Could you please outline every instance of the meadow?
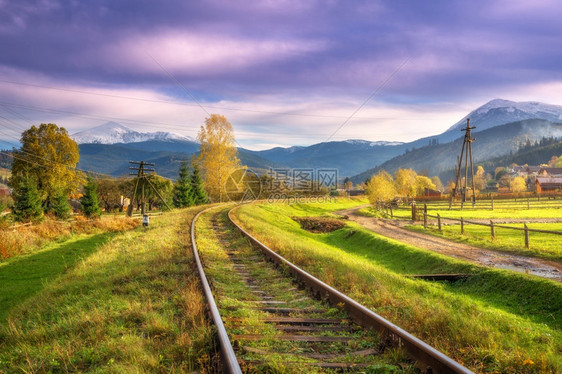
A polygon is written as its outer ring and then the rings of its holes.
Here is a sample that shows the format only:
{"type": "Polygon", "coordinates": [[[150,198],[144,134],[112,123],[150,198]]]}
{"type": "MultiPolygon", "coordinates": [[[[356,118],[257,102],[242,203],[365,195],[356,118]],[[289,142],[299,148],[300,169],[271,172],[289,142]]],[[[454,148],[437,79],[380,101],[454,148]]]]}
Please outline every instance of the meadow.
{"type": "Polygon", "coordinates": [[[52,241],[0,262],[0,276],[4,291],[6,285],[9,293],[3,293],[3,308],[0,323],[0,373],[38,372],[205,372],[211,368],[213,351],[212,330],[205,316],[205,304],[192,260],[189,236],[189,223],[199,208],[191,208],[169,213],[152,220],[148,228],[141,227],[113,233],[83,234],[52,241]]]}
{"type": "Polygon", "coordinates": [[[330,233],[314,234],[302,229],[292,216],[315,216],[334,217],[332,211],[342,209],[341,206],[294,204],[255,204],[240,207],[235,212],[236,219],[263,242],[291,261],[333,286],[477,372],[526,373],[553,373],[562,371],[562,285],[551,281],[505,270],[486,268],[413,247],[375,234],[350,221],[344,228],[330,233]],[[471,275],[465,280],[454,282],[431,282],[408,277],[412,275],[428,273],[465,273],[471,275]]]}

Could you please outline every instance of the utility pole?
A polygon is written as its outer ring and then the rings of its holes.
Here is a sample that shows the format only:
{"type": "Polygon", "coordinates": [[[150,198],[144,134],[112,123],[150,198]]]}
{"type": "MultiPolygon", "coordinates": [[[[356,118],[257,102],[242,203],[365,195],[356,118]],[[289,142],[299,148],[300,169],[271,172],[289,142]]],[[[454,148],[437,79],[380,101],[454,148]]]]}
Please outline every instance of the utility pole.
{"type": "Polygon", "coordinates": [[[131,203],[128,208],[127,213],[128,217],[132,216],[133,208],[133,204],[135,200],[138,189],[139,181],[141,184],[141,213],[144,219],[146,215],[145,212],[146,201],[145,200],[145,184],[147,183],[150,187],[164,203],[170,210],[170,208],[165,200],[158,191],[152,184],[145,173],[146,171],[151,172],[155,172],[155,168],[146,168],[146,166],[154,167],[156,164],[142,161],[129,161],[130,166],[129,169],[138,171],[135,173],[130,173],[130,175],[136,175],[136,179],[135,186],[132,192],[132,196],[131,203]],[[134,167],[134,165],[138,165],[138,167],[134,167]]]}
{"type": "Polygon", "coordinates": [[[455,186],[451,192],[450,201],[450,208],[454,198],[459,195],[462,197],[463,205],[466,201],[468,185],[468,181],[469,163],[470,165],[472,195],[471,199],[474,206],[475,202],[474,170],[473,165],[472,144],[476,139],[471,137],[471,131],[477,127],[470,127],[470,119],[467,119],[467,127],[460,130],[466,133],[463,142],[460,155],[457,160],[458,164],[456,170],[456,177],[455,186]],[[463,159],[464,155],[465,170],[464,183],[461,179],[461,174],[463,159]]]}

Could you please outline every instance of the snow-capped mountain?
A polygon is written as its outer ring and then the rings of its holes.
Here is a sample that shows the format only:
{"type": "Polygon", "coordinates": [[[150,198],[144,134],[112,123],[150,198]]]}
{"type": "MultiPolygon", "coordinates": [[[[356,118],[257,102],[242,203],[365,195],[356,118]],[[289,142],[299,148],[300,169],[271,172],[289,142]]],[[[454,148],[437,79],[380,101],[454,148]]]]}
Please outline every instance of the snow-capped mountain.
{"type": "Polygon", "coordinates": [[[115,122],[108,122],[104,124],[87,130],[76,133],[70,136],[79,144],[90,144],[94,143],[99,144],[133,143],[155,140],[163,141],[176,140],[195,142],[193,138],[169,132],[164,132],[160,131],[156,132],[150,132],[144,133],[135,131],[127,127],[115,122]]]}
{"type": "Polygon", "coordinates": [[[554,122],[562,122],[562,106],[556,105],[546,104],[538,102],[517,102],[500,99],[495,99],[476,109],[470,113],[446,131],[459,130],[466,126],[466,120],[470,117],[470,124],[477,127],[477,131],[481,131],[496,126],[528,119],[542,119],[554,122]]]}
{"type": "Polygon", "coordinates": [[[362,145],[366,145],[371,147],[380,146],[392,146],[405,144],[403,142],[391,141],[372,141],[357,139],[347,139],[349,140],[345,140],[345,143],[351,144],[362,145]]]}

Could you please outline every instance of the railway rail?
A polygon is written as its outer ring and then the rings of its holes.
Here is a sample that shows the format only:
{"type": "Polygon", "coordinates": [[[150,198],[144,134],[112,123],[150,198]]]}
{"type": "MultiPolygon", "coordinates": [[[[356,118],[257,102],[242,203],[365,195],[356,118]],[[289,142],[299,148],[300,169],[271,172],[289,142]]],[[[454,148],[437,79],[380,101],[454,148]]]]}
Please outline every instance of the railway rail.
{"type": "Polygon", "coordinates": [[[259,241],[233,220],[231,216],[232,209],[226,210],[224,206],[209,208],[199,213],[192,222],[191,234],[195,259],[202,282],[211,317],[216,327],[223,371],[230,373],[269,371],[277,367],[284,367],[294,371],[318,372],[328,370],[364,372],[370,368],[383,367],[389,363],[406,372],[441,373],[470,373],[472,372],[447,356],[286,260],[259,241]],[[214,285],[222,282],[227,285],[225,289],[214,289],[214,296],[199,254],[196,231],[196,224],[202,215],[206,215],[203,224],[221,249],[213,254],[204,257],[214,285]],[[214,261],[229,269],[228,274],[218,273],[214,261]],[[403,358],[400,352],[405,352],[407,358],[403,358]]]}

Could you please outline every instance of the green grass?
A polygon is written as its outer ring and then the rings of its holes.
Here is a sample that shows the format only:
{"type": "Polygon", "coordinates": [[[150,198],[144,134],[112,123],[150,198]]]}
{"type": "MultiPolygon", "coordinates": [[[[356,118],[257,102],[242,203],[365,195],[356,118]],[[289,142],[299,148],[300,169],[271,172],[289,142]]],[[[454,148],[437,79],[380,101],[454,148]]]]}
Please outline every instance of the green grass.
{"type": "Polygon", "coordinates": [[[66,241],[46,245],[43,249],[32,254],[17,256],[0,263],[0,283],[4,289],[0,295],[0,324],[4,323],[9,310],[21,303],[31,296],[39,292],[51,282],[80,261],[96,251],[102,244],[111,238],[112,234],[100,234],[92,236],[81,235],[66,241]]]}
{"type": "Polygon", "coordinates": [[[460,219],[462,217],[466,219],[523,219],[546,218],[562,218],[562,209],[558,208],[534,208],[528,209],[524,208],[514,209],[511,208],[507,209],[498,208],[493,210],[485,209],[469,208],[453,210],[447,210],[447,208],[439,209],[434,209],[430,206],[428,206],[428,214],[435,216],[437,213],[443,217],[460,219]]]}
{"type": "MultiPolygon", "coordinates": [[[[460,225],[443,225],[441,233],[435,225],[428,225],[428,230],[424,229],[422,225],[412,225],[406,226],[406,228],[416,231],[433,235],[455,241],[480,247],[509,252],[532,257],[538,257],[558,261],[562,261],[562,235],[530,232],[529,237],[530,249],[525,248],[524,231],[495,227],[495,239],[492,239],[490,227],[475,225],[470,225],[464,224],[465,235],[462,235],[460,225]]],[[[562,223],[527,223],[528,229],[535,229],[562,232],[562,223]]],[[[502,224],[502,226],[506,226],[523,228],[523,224],[502,224]]]]}
{"type": "MultiPolygon", "coordinates": [[[[312,234],[301,229],[291,216],[307,214],[307,206],[294,207],[270,204],[264,205],[242,206],[236,213],[237,219],[261,240],[289,259],[321,279],[347,294],[477,372],[525,373],[530,372],[562,372],[562,285],[528,275],[478,266],[407,245],[383,237],[364,229],[355,223],[348,223],[346,228],[327,234],[312,234]],[[453,283],[432,282],[407,278],[406,274],[443,273],[450,272],[471,273],[471,277],[466,280],[453,283]]],[[[315,206],[308,211],[312,215],[327,214],[335,208],[327,204],[323,210],[315,206]]]]}
{"type": "MultiPolygon", "coordinates": [[[[205,319],[205,305],[193,265],[189,244],[189,222],[199,207],[167,214],[152,220],[149,227],[111,235],[98,235],[53,245],[29,256],[12,258],[7,264],[26,265],[25,270],[47,272],[36,259],[46,264],[55,263],[65,253],[65,261],[72,257],[75,263],[66,262],[62,267],[50,266],[51,276],[42,279],[40,284],[35,287],[41,291],[27,298],[14,295],[13,300],[20,299],[9,311],[5,322],[0,325],[0,373],[40,372],[112,372],[116,373],[161,372],[187,372],[212,370],[211,354],[214,350],[212,343],[212,330],[205,319]],[[79,253],[70,255],[72,249],[79,253]]],[[[14,282],[18,272],[10,270],[14,282]]]]}

